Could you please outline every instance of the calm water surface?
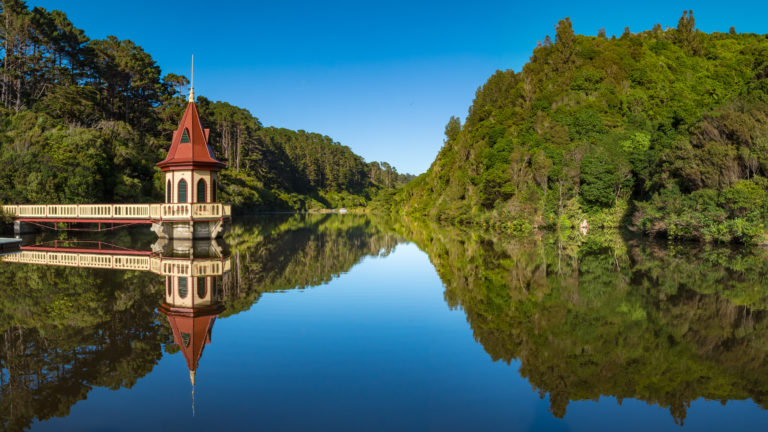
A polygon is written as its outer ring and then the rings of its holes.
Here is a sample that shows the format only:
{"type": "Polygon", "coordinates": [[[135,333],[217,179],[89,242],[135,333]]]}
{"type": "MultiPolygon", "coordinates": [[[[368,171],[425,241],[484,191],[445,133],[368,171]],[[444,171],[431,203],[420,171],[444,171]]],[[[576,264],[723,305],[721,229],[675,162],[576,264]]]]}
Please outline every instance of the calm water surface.
{"type": "Polygon", "coordinates": [[[222,430],[433,430],[437,431],[520,430],[764,430],[768,425],[768,269],[768,251],[693,247],[670,247],[596,235],[586,241],[574,239],[519,240],[401,221],[381,221],[355,216],[294,216],[262,218],[236,226],[218,243],[158,244],[151,233],[139,230],[87,238],[70,237],[56,242],[42,235],[24,240],[42,249],[0,261],[0,429],[53,431],[222,430]],[[72,263],[73,248],[118,249],[110,254],[91,253],[72,263]],[[75,267],[100,265],[104,258],[133,271],[75,267]],[[126,250],[155,252],[127,260],[126,250]],[[41,257],[63,265],[32,264],[41,257]]]}

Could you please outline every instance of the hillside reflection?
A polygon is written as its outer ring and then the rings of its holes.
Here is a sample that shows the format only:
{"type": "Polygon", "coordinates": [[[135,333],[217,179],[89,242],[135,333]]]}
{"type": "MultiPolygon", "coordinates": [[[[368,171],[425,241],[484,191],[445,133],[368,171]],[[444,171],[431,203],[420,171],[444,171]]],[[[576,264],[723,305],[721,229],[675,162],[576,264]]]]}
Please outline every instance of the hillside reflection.
{"type": "Polygon", "coordinates": [[[263,293],[310,287],[324,284],[348,271],[366,256],[387,256],[404,239],[385,225],[365,216],[349,215],[295,215],[291,217],[258,218],[258,223],[236,225],[230,230],[225,238],[232,251],[232,273],[225,278],[223,300],[227,307],[222,315],[226,316],[249,309],[263,293]]]}
{"type": "Polygon", "coordinates": [[[475,337],[494,361],[520,360],[520,372],[543,396],[549,396],[551,413],[562,418],[570,401],[595,400],[602,396],[615,396],[620,403],[625,398],[634,398],[668,408],[676,422],[683,423],[690,403],[699,398],[721,401],[751,399],[765,409],[768,403],[768,250],[758,249],[745,251],[690,245],[667,248],[651,243],[624,242],[618,237],[596,235],[586,242],[549,239],[528,242],[460,231],[426,223],[411,222],[399,226],[398,231],[426,251],[444,283],[446,303],[464,310],[475,337]]]}

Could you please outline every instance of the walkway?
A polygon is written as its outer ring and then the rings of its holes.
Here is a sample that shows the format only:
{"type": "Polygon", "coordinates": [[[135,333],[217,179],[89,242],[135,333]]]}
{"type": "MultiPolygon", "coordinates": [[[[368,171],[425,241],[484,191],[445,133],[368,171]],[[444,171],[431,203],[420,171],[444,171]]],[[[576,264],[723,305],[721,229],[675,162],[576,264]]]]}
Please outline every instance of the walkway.
{"type": "Polygon", "coordinates": [[[16,205],[2,205],[3,214],[11,217],[16,221],[28,222],[119,223],[129,224],[136,223],[153,223],[167,221],[200,221],[221,220],[225,218],[231,218],[231,205],[216,203],[176,203],[172,204],[93,204],[71,205],[34,205],[30,204],[16,205]]]}

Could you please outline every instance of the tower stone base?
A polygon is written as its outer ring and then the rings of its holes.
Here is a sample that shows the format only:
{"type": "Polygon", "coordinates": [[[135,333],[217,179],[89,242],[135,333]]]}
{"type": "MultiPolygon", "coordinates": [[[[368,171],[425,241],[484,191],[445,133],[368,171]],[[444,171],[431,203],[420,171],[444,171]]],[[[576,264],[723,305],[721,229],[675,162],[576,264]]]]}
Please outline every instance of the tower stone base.
{"type": "Polygon", "coordinates": [[[212,221],[177,221],[171,222],[167,221],[159,223],[153,223],[151,229],[157,234],[159,238],[176,239],[180,240],[187,239],[214,239],[222,236],[224,231],[228,229],[230,224],[229,220],[216,220],[212,221]]]}
{"type": "Polygon", "coordinates": [[[229,256],[230,252],[225,242],[221,242],[217,239],[199,239],[195,240],[189,239],[163,238],[158,238],[152,246],[152,252],[159,254],[160,256],[171,257],[210,258],[219,258],[229,256]]]}

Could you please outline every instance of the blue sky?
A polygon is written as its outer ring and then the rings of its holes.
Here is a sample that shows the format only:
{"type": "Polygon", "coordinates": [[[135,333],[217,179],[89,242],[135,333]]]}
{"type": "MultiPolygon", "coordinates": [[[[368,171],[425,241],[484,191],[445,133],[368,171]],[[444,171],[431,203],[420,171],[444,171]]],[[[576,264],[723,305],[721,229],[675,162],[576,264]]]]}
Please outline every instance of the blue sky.
{"type": "Polygon", "coordinates": [[[195,54],[195,93],[247,108],[266,125],[320,132],[350,147],[368,161],[383,160],[392,163],[401,172],[424,173],[442,146],[444,126],[452,114],[464,118],[477,88],[497,69],[522,69],[537,41],[554,32],[556,21],[570,16],[577,33],[593,35],[603,26],[609,35],[621,33],[626,25],[634,32],[649,29],[656,23],[674,27],[683,10],[692,8],[700,31],[727,31],[732,24],[740,32],[767,33],[768,2],[680,2],[676,1],[616,2],[535,2],[455,1],[429,2],[407,1],[374,2],[356,1],[180,1],[28,0],[29,5],[61,10],[92,39],[110,35],[132,40],[149,52],[165,72],[189,75],[190,55],[195,54]]]}

